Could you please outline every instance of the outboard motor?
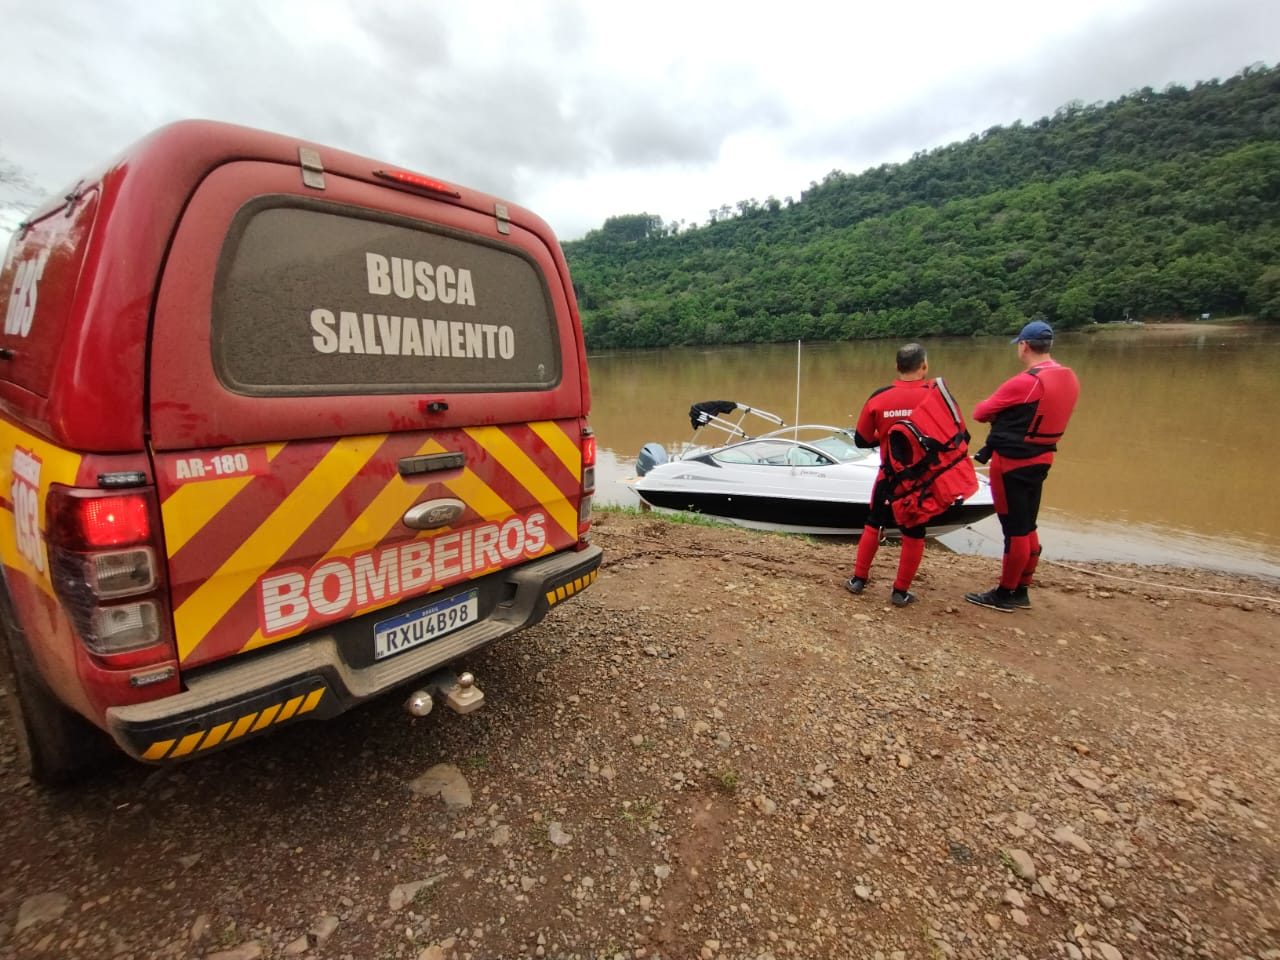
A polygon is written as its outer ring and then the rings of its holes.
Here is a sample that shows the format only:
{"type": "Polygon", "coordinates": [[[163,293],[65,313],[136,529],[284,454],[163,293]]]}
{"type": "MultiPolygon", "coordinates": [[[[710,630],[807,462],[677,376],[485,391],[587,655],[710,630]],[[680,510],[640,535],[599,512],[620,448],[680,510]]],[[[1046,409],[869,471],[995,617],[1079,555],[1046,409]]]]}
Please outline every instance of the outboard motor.
{"type": "Polygon", "coordinates": [[[668,457],[665,449],[660,443],[650,442],[643,446],[636,460],[636,471],[639,476],[644,476],[655,466],[668,461],[668,457]]]}

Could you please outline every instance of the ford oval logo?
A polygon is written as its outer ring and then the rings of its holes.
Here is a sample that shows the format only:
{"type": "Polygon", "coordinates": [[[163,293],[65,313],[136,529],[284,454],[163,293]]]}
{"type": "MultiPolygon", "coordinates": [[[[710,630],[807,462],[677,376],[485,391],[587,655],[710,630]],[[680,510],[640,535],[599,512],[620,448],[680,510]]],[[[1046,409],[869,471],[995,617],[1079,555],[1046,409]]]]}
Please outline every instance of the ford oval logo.
{"type": "Polygon", "coordinates": [[[455,499],[438,499],[415,505],[403,515],[403,523],[412,529],[425,530],[446,526],[462,515],[466,508],[464,503],[455,499]]]}

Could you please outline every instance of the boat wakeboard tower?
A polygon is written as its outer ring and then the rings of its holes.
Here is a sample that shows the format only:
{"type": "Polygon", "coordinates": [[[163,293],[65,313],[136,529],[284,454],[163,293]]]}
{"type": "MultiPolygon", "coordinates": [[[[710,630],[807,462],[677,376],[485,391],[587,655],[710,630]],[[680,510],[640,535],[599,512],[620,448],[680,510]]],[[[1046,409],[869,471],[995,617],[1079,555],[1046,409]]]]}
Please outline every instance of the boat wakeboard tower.
{"type": "MultiPolygon", "coordinates": [[[[709,446],[720,446],[739,441],[753,439],[744,423],[750,425],[749,416],[757,418],[773,428],[785,426],[785,421],[776,415],[758,408],[732,401],[722,400],[695,402],[689,409],[690,424],[694,432],[692,438],[683,447],[682,456],[693,450],[707,446],[702,440],[703,430],[724,434],[724,439],[717,438],[717,442],[709,446]],[[736,413],[737,419],[730,419],[736,413]]],[[[646,443],[642,448],[636,462],[636,474],[643,477],[656,465],[667,462],[671,459],[665,447],[658,443],[646,443]]]]}

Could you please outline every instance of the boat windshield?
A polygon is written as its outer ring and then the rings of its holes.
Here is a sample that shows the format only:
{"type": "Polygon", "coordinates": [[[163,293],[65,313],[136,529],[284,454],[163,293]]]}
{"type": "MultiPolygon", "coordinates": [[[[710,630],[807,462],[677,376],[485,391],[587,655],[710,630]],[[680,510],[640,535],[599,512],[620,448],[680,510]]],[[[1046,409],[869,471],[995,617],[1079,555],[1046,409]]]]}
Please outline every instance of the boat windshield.
{"type": "Polygon", "coordinates": [[[843,432],[837,432],[812,442],[812,446],[817,447],[830,456],[837,462],[851,462],[863,459],[870,455],[874,450],[861,448],[854,445],[850,436],[843,432]]]}
{"type": "Polygon", "coordinates": [[[797,465],[812,465],[832,462],[823,455],[802,445],[791,441],[775,439],[759,439],[731,445],[713,454],[714,459],[722,463],[782,466],[797,465]]]}
{"type": "Polygon", "coordinates": [[[872,451],[856,447],[848,434],[838,431],[823,436],[802,440],[770,436],[731,445],[713,453],[714,459],[722,463],[785,466],[816,466],[858,461],[867,457],[872,451]]]}

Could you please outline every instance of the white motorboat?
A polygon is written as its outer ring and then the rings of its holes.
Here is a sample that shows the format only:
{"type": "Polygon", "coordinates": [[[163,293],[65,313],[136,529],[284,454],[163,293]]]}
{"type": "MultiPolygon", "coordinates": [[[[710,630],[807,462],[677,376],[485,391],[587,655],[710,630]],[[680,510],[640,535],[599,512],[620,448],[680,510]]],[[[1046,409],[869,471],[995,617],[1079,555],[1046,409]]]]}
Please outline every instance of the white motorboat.
{"type": "MultiPolygon", "coordinates": [[[[816,424],[788,426],[774,414],[730,401],[709,401],[692,406],[689,414],[695,430],[693,439],[672,454],[657,442],[644,445],[636,462],[637,476],[630,482],[646,505],[667,510],[691,512],[752,528],[822,535],[859,535],[863,531],[880,462],[879,450],[856,447],[852,429],[816,424]],[[774,428],[760,435],[748,435],[749,416],[774,428]],[[718,445],[699,442],[704,431],[719,432],[727,441],[718,445]]],[[[987,479],[980,477],[977,493],[952,507],[926,525],[929,537],[960,529],[995,513],[987,479]]]]}

